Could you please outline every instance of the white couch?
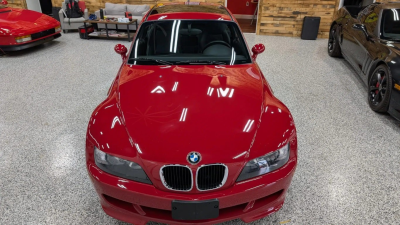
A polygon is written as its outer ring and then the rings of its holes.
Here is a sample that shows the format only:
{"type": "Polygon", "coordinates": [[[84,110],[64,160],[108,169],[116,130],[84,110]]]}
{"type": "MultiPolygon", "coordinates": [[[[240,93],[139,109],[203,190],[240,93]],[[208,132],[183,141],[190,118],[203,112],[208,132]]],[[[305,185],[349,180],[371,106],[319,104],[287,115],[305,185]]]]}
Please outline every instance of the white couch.
{"type": "MultiPolygon", "coordinates": [[[[125,18],[125,12],[129,12],[132,13],[132,19],[137,19],[138,25],[151,7],[147,5],[137,5],[121,4],[105,3],[105,7],[103,10],[104,16],[108,17],[119,18],[125,18]]],[[[116,29],[116,25],[109,24],[107,25],[108,29],[116,29]]],[[[137,29],[135,24],[131,24],[133,25],[129,25],[129,29],[131,30],[135,30],[137,29]]],[[[99,20],[100,18],[100,10],[96,10],[95,14],[99,20]]],[[[118,25],[118,29],[127,29],[125,25],[118,25]]],[[[98,24],[98,28],[100,29],[105,28],[105,24],[98,24]]]]}
{"type": "Polygon", "coordinates": [[[73,18],[69,19],[65,17],[64,13],[65,13],[67,9],[66,4],[65,2],[62,2],[62,8],[59,12],[60,21],[62,29],[64,33],[69,30],[75,30],[77,29],[84,24],[83,21],[88,19],[88,9],[86,9],[85,8],[83,17],[77,18],[73,18]]]}

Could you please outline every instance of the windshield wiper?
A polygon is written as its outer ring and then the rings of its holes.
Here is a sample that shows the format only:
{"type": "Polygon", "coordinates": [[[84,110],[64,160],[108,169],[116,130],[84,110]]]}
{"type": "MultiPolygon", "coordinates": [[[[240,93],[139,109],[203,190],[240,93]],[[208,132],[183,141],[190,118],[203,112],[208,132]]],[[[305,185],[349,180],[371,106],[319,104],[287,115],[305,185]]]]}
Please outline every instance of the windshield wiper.
{"type": "Polygon", "coordinates": [[[206,64],[211,65],[226,65],[226,63],[218,61],[201,60],[188,60],[184,61],[179,61],[175,63],[178,64],[190,64],[195,65],[193,64],[202,65],[206,64]]]}
{"type": "Polygon", "coordinates": [[[129,63],[131,63],[131,60],[136,61],[152,61],[156,62],[160,64],[168,65],[172,65],[172,63],[167,61],[157,59],[145,58],[140,57],[138,58],[133,58],[129,59],[129,63]]]}

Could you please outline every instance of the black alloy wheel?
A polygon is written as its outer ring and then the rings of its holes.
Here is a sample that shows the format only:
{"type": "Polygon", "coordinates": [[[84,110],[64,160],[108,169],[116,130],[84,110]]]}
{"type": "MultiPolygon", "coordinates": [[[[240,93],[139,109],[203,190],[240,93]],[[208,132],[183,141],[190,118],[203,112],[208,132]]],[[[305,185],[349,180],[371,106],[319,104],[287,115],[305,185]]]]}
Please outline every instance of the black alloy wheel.
{"type": "Polygon", "coordinates": [[[339,39],[337,31],[338,25],[334,25],[331,30],[329,35],[328,44],[328,54],[332,57],[340,57],[342,56],[340,47],[338,38],[339,39]]]}
{"type": "Polygon", "coordinates": [[[381,65],[377,67],[372,75],[368,84],[368,101],[370,106],[373,111],[382,113],[387,112],[390,99],[391,90],[392,82],[392,78],[390,73],[386,65],[381,65]]]}

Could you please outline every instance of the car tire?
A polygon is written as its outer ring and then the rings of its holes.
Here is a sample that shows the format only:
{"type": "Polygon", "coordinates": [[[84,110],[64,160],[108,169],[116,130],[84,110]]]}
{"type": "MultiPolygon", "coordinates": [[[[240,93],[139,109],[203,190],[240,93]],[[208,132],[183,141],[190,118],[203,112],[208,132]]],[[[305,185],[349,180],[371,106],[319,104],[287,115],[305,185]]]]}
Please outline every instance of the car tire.
{"type": "Polygon", "coordinates": [[[342,57],[341,50],[339,42],[339,38],[337,30],[338,30],[338,26],[336,23],[331,29],[329,34],[328,45],[328,54],[332,57],[342,57]]]}
{"type": "Polygon", "coordinates": [[[379,65],[374,71],[369,80],[368,85],[368,102],[371,109],[376,112],[383,113],[387,112],[390,101],[390,99],[392,88],[392,77],[390,71],[386,65],[379,65]]]}

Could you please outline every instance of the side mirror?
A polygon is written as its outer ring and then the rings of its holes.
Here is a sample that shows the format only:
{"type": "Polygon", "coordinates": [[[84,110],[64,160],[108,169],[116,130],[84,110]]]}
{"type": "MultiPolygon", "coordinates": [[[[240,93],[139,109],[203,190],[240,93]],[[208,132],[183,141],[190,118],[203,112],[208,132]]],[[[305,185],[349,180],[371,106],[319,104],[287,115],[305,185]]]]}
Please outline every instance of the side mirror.
{"type": "Polygon", "coordinates": [[[0,2],[0,4],[7,5],[9,3],[5,0],[4,0],[0,2]]]}
{"type": "Polygon", "coordinates": [[[356,23],[358,24],[353,24],[353,27],[352,28],[356,30],[364,31],[365,30],[365,26],[362,24],[360,24],[356,23]]]}
{"type": "Polygon", "coordinates": [[[365,26],[363,24],[359,24],[357,23],[358,24],[353,24],[352,28],[355,30],[358,30],[363,32],[366,37],[367,40],[370,40],[370,36],[367,31],[365,26]]]}
{"type": "Polygon", "coordinates": [[[126,55],[128,50],[127,49],[124,45],[121,44],[117,44],[114,49],[116,53],[120,54],[122,58],[122,59],[124,62],[127,57],[126,55]]]}
{"type": "Polygon", "coordinates": [[[257,45],[253,46],[252,50],[253,54],[252,56],[253,60],[256,60],[257,56],[265,51],[265,46],[262,44],[255,44],[257,45]]]}

